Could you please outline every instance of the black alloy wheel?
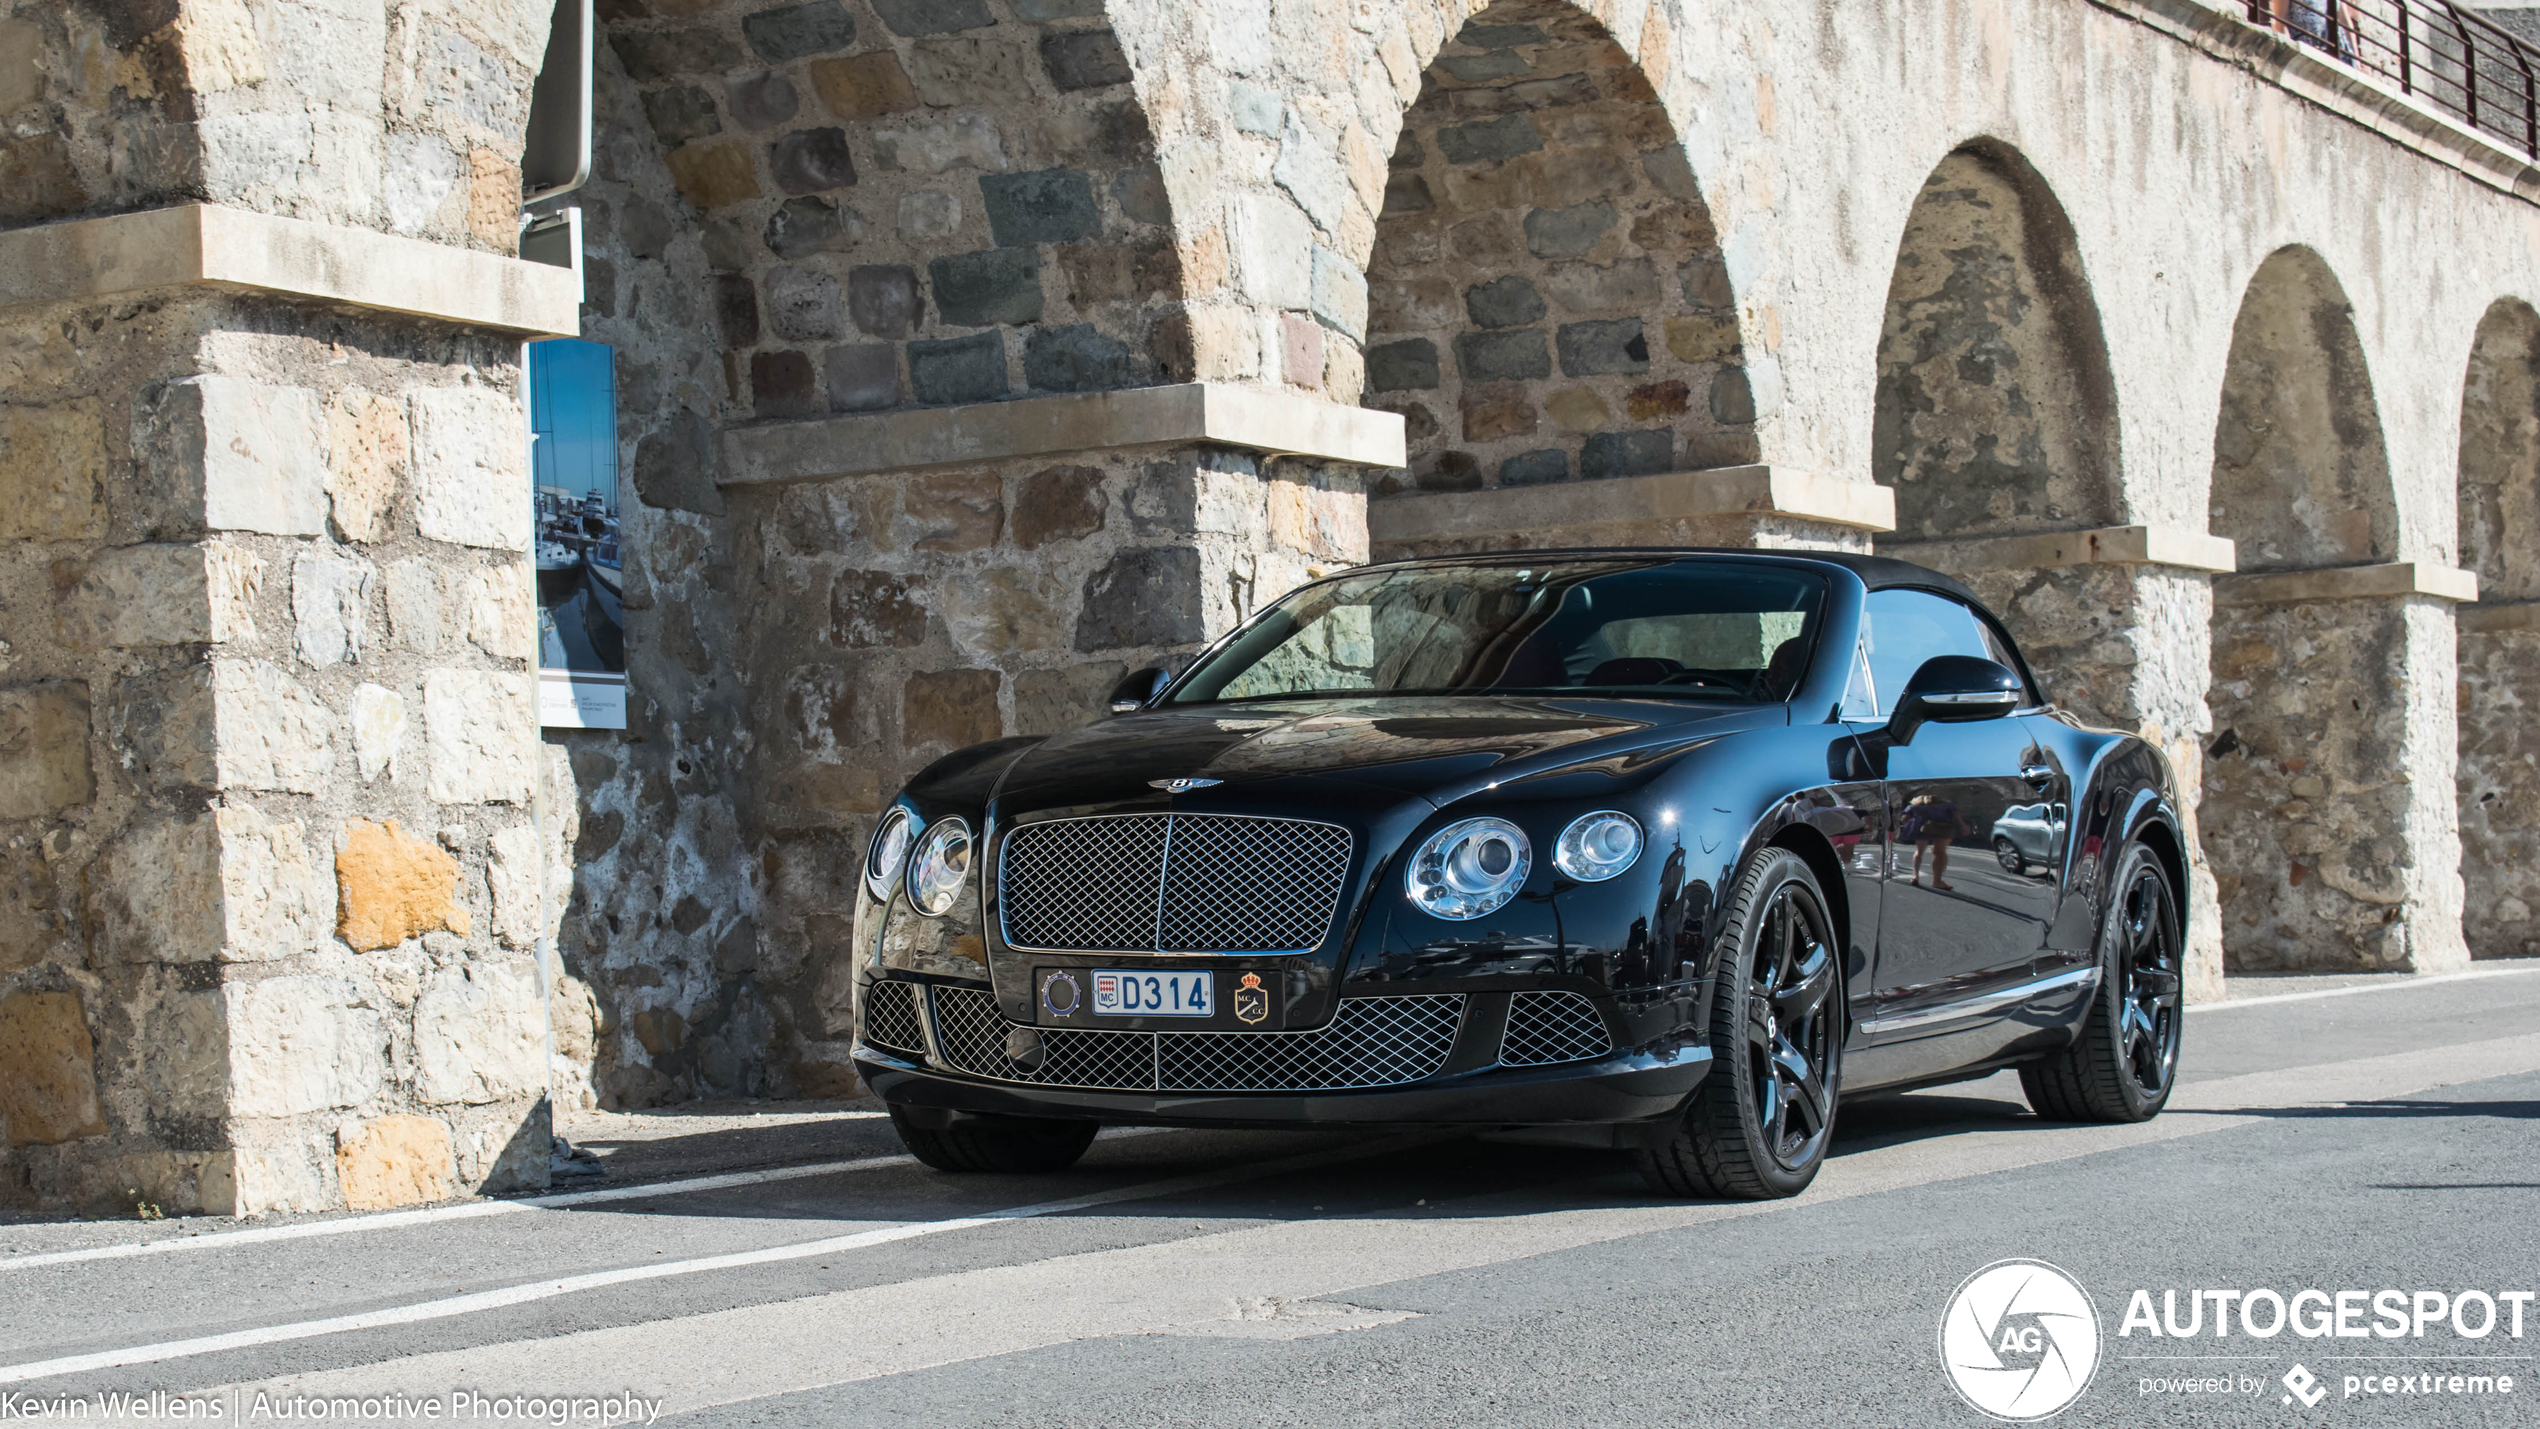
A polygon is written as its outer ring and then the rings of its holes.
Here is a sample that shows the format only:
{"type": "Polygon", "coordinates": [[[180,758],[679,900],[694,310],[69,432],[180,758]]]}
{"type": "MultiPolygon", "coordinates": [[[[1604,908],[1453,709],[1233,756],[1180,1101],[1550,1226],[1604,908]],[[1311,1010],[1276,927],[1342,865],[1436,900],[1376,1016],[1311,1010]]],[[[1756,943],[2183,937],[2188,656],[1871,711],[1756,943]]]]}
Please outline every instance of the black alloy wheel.
{"type": "Polygon", "coordinates": [[[2066,1051],[2020,1068],[2026,1098],[2040,1116],[2065,1121],[2137,1122],[2158,1114],[2173,1089],[2183,1032],[2183,919],[2168,870],[2149,848],[2135,842],[2121,859],[2103,921],[2099,943],[2101,982],[2078,1040],[2066,1051]]]}
{"type": "Polygon", "coordinates": [[[997,1115],[966,1118],[940,1130],[913,1125],[901,1108],[892,1106],[890,1114],[896,1133],[919,1162],[935,1170],[957,1173],[1046,1173],[1067,1169],[1083,1155],[1099,1130],[1095,1122],[997,1115]]]}
{"type": "Polygon", "coordinates": [[[1640,1170],[1653,1187],[1667,1194],[1757,1199],[1794,1196],[1811,1182],[1822,1165],[1831,1138],[1839,1081],[1842,1017],[1840,949],[1826,900],[1806,862],[1787,849],[1768,849],[1741,883],[1722,931],[1711,1006],[1712,1067],[1677,1122],[1653,1133],[1639,1154],[1640,1170]]]}
{"type": "Polygon", "coordinates": [[[2026,858],[2008,837],[1996,837],[1992,843],[1997,859],[2005,870],[2016,875],[2025,875],[2027,868],[2026,858]]]}

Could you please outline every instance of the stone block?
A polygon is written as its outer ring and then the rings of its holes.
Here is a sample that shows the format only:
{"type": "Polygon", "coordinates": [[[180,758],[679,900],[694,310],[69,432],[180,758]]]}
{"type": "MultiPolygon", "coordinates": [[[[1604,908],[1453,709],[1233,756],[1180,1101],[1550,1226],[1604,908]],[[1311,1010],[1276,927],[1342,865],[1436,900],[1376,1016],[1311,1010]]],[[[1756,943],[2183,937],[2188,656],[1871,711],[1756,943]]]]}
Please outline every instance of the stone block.
{"type": "Polygon", "coordinates": [[[756,345],[761,337],[757,290],[748,277],[738,274],[720,274],[716,280],[713,297],[718,332],[726,349],[743,349],[756,345]]]}
{"type": "Polygon", "coordinates": [[[0,1126],[10,1147],[58,1144],[106,1134],[107,1128],[99,1106],[94,1065],[94,1048],[77,995],[64,992],[22,992],[0,999],[0,1126]]]}
{"type": "Polygon", "coordinates": [[[1235,280],[1243,292],[1258,302],[1278,309],[1306,310],[1312,302],[1312,251],[1315,239],[1311,222],[1294,205],[1274,195],[1248,194],[1237,198],[1230,208],[1228,242],[1235,280]]]}
{"type": "Polygon", "coordinates": [[[952,471],[919,476],[909,483],[902,497],[901,545],[917,551],[959,552],[983,549],[995,545],[1003,529],[1004,515],[1000,484],[994,476],[952,471]]]}
{"type": "Polygon", "coordinates": [[[1734,323],[1737,299],[1734,285],[1724,258],[1697,258],[1679,271],[1680,288],[1689,304],[1734,323]]]}
{"type": "Polygon", "coordinates": [[[450,1199],[456,1193],[452,1180],[452,1145],[448,1125],[436,1118],[419,1116],[388,1116],[364,1122],[349,1122],[337,1131],[336,1166],[338,1184],[346,1209],[368,1211],[429,1204],[450,1199]]]}
{"type": "Polygon", "coordinates": [[[1566,451],[1559,449],[1544,449],[1522,453],[1504,460],[1499,467],[1498,484],[1502,486],[1528,485],[1564,481],[1569,479],[1569,459],[1566,451]]]}
{"type": "Polygon", "coordinates": [[[1134,359],[1128,345],[1087,323],[1035,329],[1025,341],[1024,374],[1027,385],[1040,390],[1061,392],[1106,390],[1131,385],[1134,359]]]}
{"type": "Polygon", "coordinates": [[[1475,327],[1489,329],[1527,326],[1540,321],[1546,313],[1546,304],[1542,294],[1531,281],[1519,275],[1510,275],[1467,288],[1465,295],[1466,311],[1475,327]]]}
{"type": "Polygon", "coordinates": [[[251,613],[263,579],[263,562],[244,549],[219,543],[191,545],[148,545],[105,549],[87,560],[57,562],[53,568],[55,630],[62,642],[77,647],[133,647],[252,640],[257,636],[251,613]]]}
{"type": "Polygon", "coordinates": [[[1206,631],[1202,602],[1200,552],[1188,545],[1175,547],[1142,547],[1122,551],[1087,579],[1073,646],[1080,652],[1189,644],[1205,639],[1206,631]]]}
{"type": "Polygon", "coordinates": [[[1377,392],[1434,389],[1441,384],[1441,371],[1436,345],[1424,338],[1402,340],[1373,347],[1366,352],[1368,383],[1377,392]]]}
{"type": "Polygon", "coordinates": [[[1011,528],[1014,544],[1029,551],[1054,541],[1080,538],[1103,529],[1107,515],[1102,471],[1089,466],[1069,465],[1044,468],[1024,480],[1011,513],[1011,528]]]}
{"type": "Polygon", "coordinates": [[[321,946],[333,929],[336,896],[322,857],[311,851],[300,821],[272,819],[250,805],[231,805],[212,810],[207,830],[217,842],[218,884],[222,939],[216,958],[225,962],[255,962],[295,956],[321,946]]]}
{"type": "Polygon", "coordinates": [[[904,338],[916,329],[922,319],[923,301],[916,269],[902,265],[863,265],[850,269],[847,285],[847,309],[857,328],[871,336],[889,339],[904,338]]]}
{"type": "Polygon", "coordinates": [[[1731,359],[1741,350],[1741,338],[1734,312],[1717,312],[1667,318],[1664,329],[1666,346],[1679,360],[1689,363],[1708,363],[1731,359]]]}
{"type": "Polygon", "coordinates": [[[964,650],[985,659],[1064,648],[1068,631],[1055,605],[1055,579],[1028,570],[1008,567],[994,569],[974,578],[948,583],[943,592],[943,615],[954,640],[964,650]]]}
{"type": "Polygon", "coordinates": [[[1659,306],[1662,290],[1657,271],[1648,259],[1635,259],[1602,266],[1580,263],[1556,264],[1545,273],[1544,286],[1552,301],[1569,314],[1583,314],[1602,310],[1640,312],[1659,306]]]}
{"type": "Polygon", "coordinates": [[[387,1028],[363,988],[350,977],[304,974],[226,983],[223,988],[229,1048],[229,1116],[234,1117],[289,1117],[362,1105],[378,1093],[383,1085],[389,1052],[387,1028]]]}
{"type": "Polygon", "coordinates": [[[1644,372],[1649,366],[1648,348],[1639,317],[1560,324],[1555,335],[1562,373],[1570,378],[1644,372]]]}
{"type": "Polygon", "coordinates": [[[911,386],[918,402],[933,404],[947,404],[991,400],[1006,395],[1009,389],[1003,340],[999,334],[990,332],[959,339],[909,343],[908,350],[911,386]]]}
{"type": "MultiPolygon", "coordinates": [[[[771,214],[763,231],[763,241],[768,250],[784,260],[795,260],[822,253],[848,251],[862,234],[861,218],[851,210],[842,210],[835,202],[815,196],[802,196],[786,200],[771,214]]],[[[753,305],[752,328],[756,324],[753,305]]]]}
{"type": "Polygon", "coordinates": [[[1433,211],[1436,206],[1435,198],[1425,178],[1418,173],[1392,173],[1387,176],[1381,207],[1381,216],[1388,218],[1433,211]]]}
{"type": "Polygon", "coordinates": [[[1089,177],[1078,169],[1054,168],[1023,173],[985,175],[978,181],[994,241],[1003,249],[1042,243],[1074,243],[1096,235],[1101,224],[1089,177]]]}
{"type": "Polygon", "coordinates": [[[495,935],[506,945],[517,948],[534,948],[541,931],[540,861],[537,828],[523,824],[499,829],[489,840],[488,881],[495,935]]]}
{"type": "MultiPolygon", "coordinates": [[[[725,88],[727,105],[735,121],[750,129],[767,129],[792,119],[799,110],[799,96],[793,83],[782,71],[768,70],[727,79],[725,88]]],[[[833,62],[821,60],[813,68],[813,81],[817,90],[819,65],[833,62]]]]}
{"type": "Polygon", "coordinates": [[[1575,258],[1587,255],[1616,224],[1617,216],[1612,204],[1600,201],[1563,208],[1538,208],[1528,212],[1523,224],[1527,249],[1537,257],[1550,259],[1575,258]]]}
{"type": "Polygon", "coordinates": [[[292,599],[295,651],[300,660],[317,667],[360,660],[365,645],[368,605],[378,574],[368,561],[330,554],[320,548],[309,548],[297,557],[292,568],[292,599]]]}
{"type": "Polygon", "coordinates": [[[457,860],[433,841],[403,833],[394,819],[382,824],[348,820],[334,864],[339,898],[336,934],[358,952],[391,947],[429,931],[446,930],[464,935],[471,930],[468,912],[458,904],[457,860]]]}
{"type": "Polygon", "coordinates": [[[1452,164],[1469,164],[1505,160],[1544,149],[1544,138],[1530,116],[1520,113],[1482,121],[1441,128],[1435,136],[1439,150],[1452,164]]]}
{"type": "Polygon", "coordinates": [[[1435,63],[1456,79],[1469,83],[1477,83],[1531,73],[1531,68],[1523,58],[1511,53],[1500,52],[1477,55],[1443,55],[1435,63]]]}
{"type": "Polygon", "coordinates": [[[922,37],[986,27],[995,23],[983,0],[874,0],[874,11],[894,33],[909,37],[922,37]]]}
{"type": "Polygon", "coordinates": [[[221,375],[205,375],[169,385],[144,404],[135,441],[145,455],[137,489],[153,532],[172,534],[207,529],[308,536],[325,534],[328,505],[324,451],[327,426],[317,394],[302,388],[270,386],[221,375]]]}
{"type": "Polygon", "coordinates": [[[385,573],[386,605],[391,636],[398,646],[422,654],[434,654],[458,637],[448,621],[446,593],[440,567],[430,560],[417,557],[390,564],[385,573]]]}
{"type": "Polygon", "coordinates": [[[638,442],[634,475],[639,498],[649,505],[710,515],[722,514],[724,503],[715,481],[715,436],[712,424],[703,416],[684,407],[671,412],[660,429],[638,442]]]}
{"type": "Polygon", "coordinates": [[[1550,376],[1550,358],[1543,334],[1538,328],[1459,333],[1454,342],[1459,371],[1465,381],[1518,381],[1550,376]]]}
{"type": "Polygon", "coordinates": [[[780,188],[790,194],[807,194],[853,185],[859,181],[844,131],[833,126],[796,131],[782,136],[770,146],[770,172],[780,188]]]}
{"type": "Polygon", "coordinates": [[[1324,324],[1356,341],[1363,341],[1368,324],[1366,279],[1353,263],[1319,244],[1311,252],[1311,312],[1324,324]]]}
{"type": "Polygon", "coordinates": [[[1545,44],[1547,36],[1540,27],[1532,24],[1498,24],[1472,23],[1463,27],[1454,37],[1456,43],[1485,50],[1503,50],[1545,44]]]}
{"type": "Polygon", "coordinates": [[[1673,466],[1672,435],[1665,430],[1598,433],[1588,438],[1581,453],[1580,474],[1583,480],[1649,474],[1667,471],[1673,466]]]}
{"type": "Polygon", "coordinates": [[[108,515],[105,493],[107,459],[100,403],[91,398],[46,406],[0,404],[0,539],[47,541],[92,540],[105,535],[108,515]]]}
{"type": "Polygon", "coordinates": [[[1754,422],[1758,414],[1755,392],[1746,369],[1739,367],[1724,367],[1715,374],[1709,393],[1709,407],[1715,419],[1725,425],[1741,425],[1754,422]]]}
{"type": "Polygon", "coordinates": [[[816,61],[809,68],[809,79],[822,104],[838,119],[853,121],[867,120],[916,109],[919,101],[896,55],[887,49],[866,54],[816,61]]]}
{"type": "Polygon", "coordinates": [[[328,406],[329,446],[327,489],[335,529],[345,541],[373,543],[388,539],[394,499],[412,458],[406,413],[402,404],[373,392],[351,391],[338,394],[328,406]]]}
{"type": "Polygon", "coordinates": [[[810,0],[806,3],[765,10],[744,17],[741,22],[743,33],[753,51],[767,64],[780,65],[819,54],[833,53],[847,48],[855,42],[856,23],[839,0],[810,0]]]}
{"type": "Polygon", "coordinates": [[[642,104],[649,124],[665,148],[673,148],[722,131],[722,124],[712,97],[702,88],[691,85],[643,93],[642,104]]]}
{"type": "Polygon", "coordinates": [[[840,285],[834,276],[816,268],[781,265],[768,272],[765,286],[768,324],[779,338],[794,341],[834,340],[845,334],[845,309],[840,285]]]}
{"type": "Polygon", "coordinates": [[[924,241],[950,238],[960,230],[962,216],[961,204],[957,195],[940,191],[920,190],[903,194],[897,204],[896,227],[903,238],[924,241]]]}
{"type": "Polygon", "coordinates": [[[995,669],[964,669],[912,675],[905,686],[903,700],[903,742],[910,750],[936,744],[956,749],[998,738],[1003,728],[998,705],[1001,677],[995,669]]]}
{"type": "Polygon", "coordinates": [[[499,659],[529,661],[536,653],[536,608],[533,571],[526,562],[508,562],[494,567],[474,567],[453,583],[469,640],[489,655],[499,659]]]}
{"type": "Polygon", "coordinates": [[[827,350],[824,361],[829,406],[832,411],[843,412],[878,410],[896,405],[901,399],[897,348],[887,343],[834,346],[827,350]]]}
{"type": "Polygon", "coordinates": [[[1533,434],[1539,424],[1538,411],[1522,385],[1474,384],[1464,388],[1460,396],[1463,440],[1474,443],[1488,443],[1508,437],[1533,434]]]}
{"type": "Polygon", "coordinates": [[[1032,323],[1041,320],[1044,299],[1040,281],[1038,251],[1031,248],[1002,248],[933,259],[929,267],[935,302],[943,323],[968,327],[1032,323]]]}
{"type": "Polygon", "coordinates": [[[1108,29],[1059,32],[1044,35],[1039,42],[1040,59],[1053,84],[1062,92],[1108,87],[1130,82],[1134,75],[1115,34],[1108,29]]]}
{"type": "Polygon", "coordinates": [[[1281,313],[1278,321],[1280,370],[1288,381],[1310,388],[1321,387],[1326,361],[1326,349],[1322,326],[1309,317],[1294,313],[1281,313]]]}
{"type": "Polygon", "coordinates": [[[682,196],[699,210],[710,211],[757,199],[761,191],[748,148],[740,142],[724,141],[709,143],[694,143],[671,152],[665,161],[682,196]]]}
{"type": "Polygon", "coordinates": [[[909,62],[912,83],[923,103],[934,108],[1025,106],[1037,103],[1038,62],[1027,44],[986,37],[954,37],[923,41],[911,47],[909,62]]]}
{"type": "Polygon", "coordinates": [[[886,169],[939,175],[957,168],[1002,170],[1006,165],[1000,137],[992,119],[979,113],[962,113],[874,133],[868,140],[879,164],[886,169]]]}
{"type": "Polygon", "coordinates": [[[213,663],[209,685],[212,753],[218,787],[314,794],[323,788],[334,765],[334,715],[281,667],[257,660],[218,660],[213,663]]]}
{"type": "Polygon", "coordinates": [[[609,42],[624,64],[630,77],[641,83],[653,83],[677,77],[728,72],[742,64],[742,53],[732,42],[713,29],[701,25],[653,32],[631,32],[613,26],[608,29],[609,42]]]}
{"type": "Polygon", "coordinates": [[[349,727],[360,777],[367,783],[393,768],[402,748],[407,726],[406,704],[402,696],[379,685],[366,682],[355,689],[350,708],[349,727]]]}
{"type": "Polygon", "coordinates": [[[913,595],[911,578],[891,572],[868,570],[846,570],[834,577],[830,593],[831,643],[844,649],[903,648],[919,645],[926,636],[927,609],[913,595]]]}
{"type": "Polygon", "coordinates": [[[499,550],[526,551],[529,545],[529,515],[521,496],[528,479],[524,419],[519,402],[512,394],[481,388],[430,388],[411,397],[414,478],[418,529],[426,539],[499,550]]]}
{"type": "MultiPolygon", "coordinates": [[[[1228,86],[1229,118],[1238,132],[1274,137],[1279,133],[1284,107],[1283,96],[1275,89],[1252,85],[1241,80],[1230,80],[1228,86]]],[[[1407,141],[1412,135],[1407,125],[1404,132],[1407,141]]]]}
{"type": "Polygon", "coordinates": [[[537,1095],[546,1088],[546,1019],[532,967],[525,961],[477,962],[437,973],[426,982],[414,1008],[415,1086],[417,1099],[427,1105],[483,1105],[537,1095]]]}
{"type": "Polygon", "coordinates": [[[1583,434],[1602,430],[1612,419],[1611,409],[1601,394],[1589,387],[1573,387],[1554,393],[1546,401],[1546,410],[1563,430],[1583,434]]]}
{"type": "Polygon", "coordinates": [[[538,744],[533,676],[503,672],[435,670],[425,676],[425,724],[429,798],[441,804],[505,803],[526,804],[531,797],[538,744]]]}

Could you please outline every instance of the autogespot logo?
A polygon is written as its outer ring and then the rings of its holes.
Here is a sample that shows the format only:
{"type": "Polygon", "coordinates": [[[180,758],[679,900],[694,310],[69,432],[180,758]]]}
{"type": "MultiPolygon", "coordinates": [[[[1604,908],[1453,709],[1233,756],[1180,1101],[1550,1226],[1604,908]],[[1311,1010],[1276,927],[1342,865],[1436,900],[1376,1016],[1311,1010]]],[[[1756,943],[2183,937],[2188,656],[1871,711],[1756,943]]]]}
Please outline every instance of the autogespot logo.
{"type": "Polygon", "coordinates": [[[1942,1364],[1953,1386],[1972,1407],[1993,1418],[2017,1422],[2046,1419],[2068,1406],[2087,1388],[2100,1359],[2100,1329],[2094,1306],[2080,1284],[2058,1268],[2041,1261],[2011,1258],[1981,1268],[1960,1285],[1944,1312],[1939,1341],[1942,1364]]]}

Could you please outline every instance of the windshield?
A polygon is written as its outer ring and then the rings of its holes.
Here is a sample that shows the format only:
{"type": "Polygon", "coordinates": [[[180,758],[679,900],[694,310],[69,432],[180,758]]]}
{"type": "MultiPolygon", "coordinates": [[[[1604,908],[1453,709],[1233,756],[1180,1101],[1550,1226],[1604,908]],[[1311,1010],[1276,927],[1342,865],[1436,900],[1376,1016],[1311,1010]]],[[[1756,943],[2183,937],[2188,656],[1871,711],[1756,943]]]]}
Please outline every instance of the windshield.
{"type": "Polygon", "coordinates": [[[1169,699],[1174,705],[1282,697],[1422,693],[1581,694],[1766,702],[1786,700],[1805,668],[1827,587],[1811,572],[1749,563],[1610,558],[1526,565],[1453,565],[1374,572],[1310,586],[1285,597],[1239,638],[1196,667],[1169,699]]]}

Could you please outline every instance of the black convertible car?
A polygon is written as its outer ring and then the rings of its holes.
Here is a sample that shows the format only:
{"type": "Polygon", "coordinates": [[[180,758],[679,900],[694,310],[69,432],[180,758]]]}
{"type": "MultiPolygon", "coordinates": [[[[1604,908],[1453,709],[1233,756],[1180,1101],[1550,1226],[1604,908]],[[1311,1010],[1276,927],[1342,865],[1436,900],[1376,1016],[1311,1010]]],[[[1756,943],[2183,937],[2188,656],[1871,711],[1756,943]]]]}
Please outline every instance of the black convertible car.
{"type": "Polygon", "coordinates": [[[1047,1170],[1072,1163],[1101,1124],[1525,1126],[1635,1151],[1648,1180],[1668,1193],[1760,1197],[1796,1194],[1823,1162],[1840,1098],[1970,1078],[2012,1065],[2044,1117],[2139,1121],[2167,1101],[2180,1044],[2185,865],[2173,777],[2153,747],[2059,714],[1997,619],[1952,578],[1895,560],[1816,553],[1574,549],[1423,560],[1359,568],[1296,590],[1173,674],[1141,670],[1119,688],[1110,720],[1057,737],[1000,740],[951,754],[917,777],[886,812],[869,849],[855,929],[859,1068],[920,1160],[946,1170],[1047,1170]],[[2008,810],[2042,804],[2066,810],[2042,856],[2013,869],[1989,844],[2008,810]]]}

